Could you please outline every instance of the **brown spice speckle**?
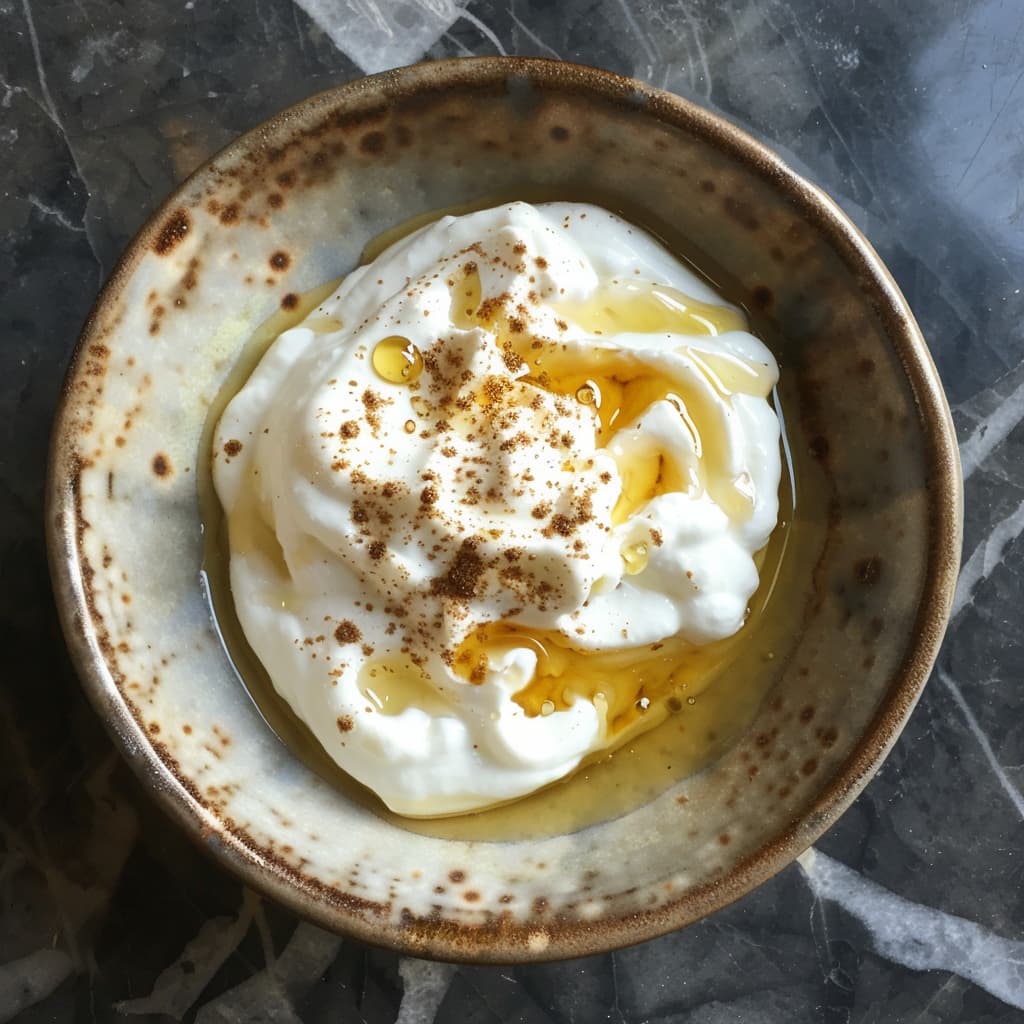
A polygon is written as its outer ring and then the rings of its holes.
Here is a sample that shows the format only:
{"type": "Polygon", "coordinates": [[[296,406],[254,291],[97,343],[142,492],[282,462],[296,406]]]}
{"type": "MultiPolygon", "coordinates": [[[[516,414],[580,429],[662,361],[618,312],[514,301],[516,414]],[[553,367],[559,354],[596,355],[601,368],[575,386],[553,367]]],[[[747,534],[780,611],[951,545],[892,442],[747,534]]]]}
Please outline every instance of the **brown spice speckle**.
{"type": "Polygon", "coordinates": [[[444,576],[434,578],[431,582],[431,594],[467,601],[474,597],[481,577],[485,570],[483,559],[477,552],[479,542],[474,538],[466,538],[461,545],[444,576]]]}
{"type": "Polygon", "coordinates": [[[358,643],[361,639],[361,632],[355,624],[349,620],[341,620],[335,630],[334,635],[337,642],[342,645],[353,643],[358,643]]]}

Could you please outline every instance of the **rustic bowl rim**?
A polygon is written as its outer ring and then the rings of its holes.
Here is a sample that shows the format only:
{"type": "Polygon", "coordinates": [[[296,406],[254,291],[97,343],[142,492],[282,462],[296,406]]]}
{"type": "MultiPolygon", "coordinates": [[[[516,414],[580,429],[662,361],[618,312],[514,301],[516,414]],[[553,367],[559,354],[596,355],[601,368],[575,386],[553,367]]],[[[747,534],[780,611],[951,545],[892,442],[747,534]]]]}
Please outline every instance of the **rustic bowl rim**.
{"type": "Polygon", "coordinates": [[[949,619],[959,569],[963,520],[963,483],[953,422],[937,371],[921,332],[897,284],[866,238],[829,196],[793,170],[769,148],[727,120],[683,98],[613,72],[575,63],[523,57],[474,57],[422,63],[359,78],[313,94],[240,135],[184,180],[146,221],[124,251],[85,322],[69,364],[54,419],[47,472],[45,527],[50,570],[57,608],[70,655],[89,698],[128,763],[170,816],[237,878],[304,917],[338,933],[419,957],[477,963],[548,961],[606,952],[674,931],[728,905],[788,866],[840,817],[878,769],[904,727],[927,682],[949,619]],[[301,124],[303,118],[375,94],[384,100],[453,82],[481,86],[523,76],[541,88],[569,88],[643,109],[644,115],[689,132],[743,162],[787,197],[801,218],[813,222],[848,268],[860,274],[867,300],[872,302],[914,392],[923,433],[929,498],[928,567],[914,627],[915,638],[874,717],[847,760],[801,818],[712,883],[686,890],[679,898],[651,912],[553,927],[545,949],[533,951],[518,936],[441,922],[433,933],[419,928],[414,942],[398,924],[368,925],[343,906],[327,903],[305,879],[281,865],[268,865],[194,798],[158,753],[121,696],[93,642],[75,538],[73,453],[66,442],[71,380],[105,310],[114,304],[168,215],[217,162],[250,152],[270,129],[301,124]]]}

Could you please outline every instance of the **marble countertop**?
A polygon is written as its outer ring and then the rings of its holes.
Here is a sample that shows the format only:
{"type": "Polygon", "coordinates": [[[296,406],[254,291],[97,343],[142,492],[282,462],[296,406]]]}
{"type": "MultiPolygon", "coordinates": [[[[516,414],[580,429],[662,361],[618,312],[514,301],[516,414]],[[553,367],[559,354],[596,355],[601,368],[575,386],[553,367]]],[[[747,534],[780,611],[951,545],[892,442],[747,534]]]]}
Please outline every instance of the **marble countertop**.
{"type": "Polygon", "coordinates": [[[0,325],[0,563],[6,583],[0,601],[5,670],[0,703],[0,1021],[395,1022],[596,1022],[685,1024],[845,1022],[1019,1022],[1024,1020],[1024,656],[1024,296],[1024,6],[997,0],[480,0],[0,0],[0,325]],[[78,329],[119,252],[157,201],[211,152],[276,110],[316,90],[379,69],[428,57],[516,52],[600,64],[692,98],[737,121],[831,193],[877,246],[916,311],[946,386],[960,438],[967,497],[964,566],[950,630],[931,682],[901,741],[856,804],[811,852],[756,892],[697,926],[620,953],[549,966],[470,969],[404,959],[326,934],[244,889],[200,854],[157,810],[119,758],[77,686],[54,615],[42,538],[42,497],[49,422],[78,329]]]}

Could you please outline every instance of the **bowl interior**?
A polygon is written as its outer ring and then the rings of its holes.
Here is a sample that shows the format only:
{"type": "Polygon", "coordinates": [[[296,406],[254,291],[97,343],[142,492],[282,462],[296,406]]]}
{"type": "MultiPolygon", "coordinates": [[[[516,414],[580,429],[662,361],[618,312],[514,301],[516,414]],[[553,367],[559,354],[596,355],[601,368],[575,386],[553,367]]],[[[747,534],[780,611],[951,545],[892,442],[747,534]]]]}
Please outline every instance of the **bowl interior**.
{"type": "MultiPolygon", "coordinates": [[[[55,579],[68,638],[89,692],[138,770],[147,775],[173,813],[252,883],[327,926],[423,955],[488,960],[570,956],[638,941],[708,913],[782,867],[840,813],[892,743],[925,681],[945,621],[959,552],[959,484],[948,411],[917,329],[878,259],[828,201],[741,133],[684,102],[605,73],[538,61],[485,59],[415,67],[346,85],[289,110],[226,149],[171,197],[130,247],[83,334],[55,432],[49,531],[55,579]],[[212,402],[256,327],[305,292],[352,269],[369,239],[423,212],[512,198],[594,200],[655,231],[743,306],[778,357],[797,499],[767,628],[753,635],[737,672],[756,673],[763,698],[743,735],[706,771],[669,785],[641,806],[587,829],[492,842],[481,832],[441,837],[405,827],[317,774],[275,737],[231,671],[199,581],[204,551],[197,494],[203,472],[199,443],[212,402]]],[[[656,742],[670,756],[673,735],[663,730],[656,742]]],[[[683,709],[671,727],[693,725],[683,709]]]]}

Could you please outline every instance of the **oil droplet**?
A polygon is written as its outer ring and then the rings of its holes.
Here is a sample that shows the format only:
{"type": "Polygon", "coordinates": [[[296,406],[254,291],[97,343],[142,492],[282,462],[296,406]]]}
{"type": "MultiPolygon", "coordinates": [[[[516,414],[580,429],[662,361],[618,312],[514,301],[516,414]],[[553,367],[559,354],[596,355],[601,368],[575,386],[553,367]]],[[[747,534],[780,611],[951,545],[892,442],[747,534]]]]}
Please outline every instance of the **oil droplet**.
{"type": "Polygon", "coordinates": [[[625,570],[628,575],[634,575],[640,573],[646,567],[649,557],[649,549],[647,543],[639,542],[628,546],[622,550],[621,556],[625,564],[625,570]]]}
{"type": "Polygon", "coordinates": [[[577,389],[575,396],[577,400],[584,405],[600,408],[601,404],[601,393],[598,384],[592,380],[587,380],[584,385],[577,389]]]}
{"type": "Polygon", "coordinates": [[[377,343],[372,352],[372,365],[379,376],[390,383],[403,384],[412,383],[418,379],[423,369],[423,361],[421,353],[409,339],[401,336],[389,336],[377,343]]]}
{"type": "Polygon", "coordinates": [[[540,714],[546,717],[552,714],[555,710],[555,703],[551,700],[545,700],[541,705],[540,714]]]}
{"type": "Polygon", "coordinates": [[[406,421],[404,425],[404,429],[406,433],[411,434],[415,432],[416,428],[416,424],[414,420],[411,419],[406,421]]]}
{"type": "Polygon", "coordinates": [[[691,706],[696,704],[696,698],[692,696],[686,698],[687,704],[691,706]]]}
{"type": "Polygon", "coordinates": [[[410,402],[414,412],[420,417],[424,417],[428,416],[431,410],[431,403],[421,396],[415,395],[411,397],[410,402]]]}

